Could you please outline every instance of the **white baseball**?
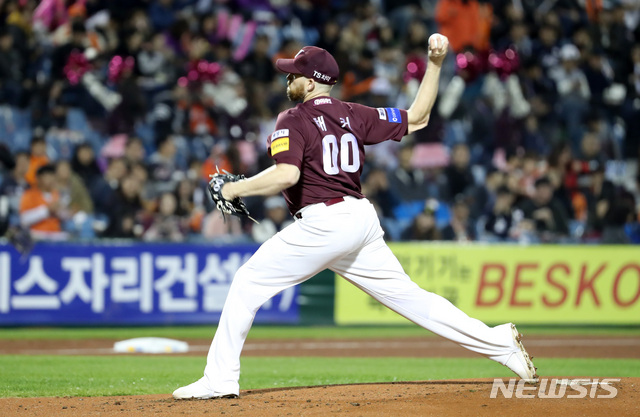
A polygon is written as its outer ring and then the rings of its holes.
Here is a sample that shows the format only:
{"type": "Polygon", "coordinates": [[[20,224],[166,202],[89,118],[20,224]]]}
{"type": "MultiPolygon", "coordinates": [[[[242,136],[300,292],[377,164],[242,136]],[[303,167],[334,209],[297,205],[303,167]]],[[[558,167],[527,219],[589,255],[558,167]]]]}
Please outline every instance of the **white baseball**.
{"type": "Polygon", "coordinates": [[[446,36],[436,33],[430,36],[428,41],[431,54],[440,55],[445,54],[448,46],[448,39],[446,36]]]}

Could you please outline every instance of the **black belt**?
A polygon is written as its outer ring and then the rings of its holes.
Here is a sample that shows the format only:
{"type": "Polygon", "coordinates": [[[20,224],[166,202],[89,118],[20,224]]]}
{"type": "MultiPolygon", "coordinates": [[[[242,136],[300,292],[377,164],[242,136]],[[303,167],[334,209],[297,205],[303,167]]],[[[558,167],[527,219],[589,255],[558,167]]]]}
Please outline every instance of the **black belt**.
{"type": "MultiPolygon", "coordinates": [[[[324,202],[325,206],[329,206],[345,201],[345,198],[343,197],[337,197],[324,202]]],[[[302,215],[301,212],[298,212],[293,216],[298,219],[302,219],[302,215]]]]}

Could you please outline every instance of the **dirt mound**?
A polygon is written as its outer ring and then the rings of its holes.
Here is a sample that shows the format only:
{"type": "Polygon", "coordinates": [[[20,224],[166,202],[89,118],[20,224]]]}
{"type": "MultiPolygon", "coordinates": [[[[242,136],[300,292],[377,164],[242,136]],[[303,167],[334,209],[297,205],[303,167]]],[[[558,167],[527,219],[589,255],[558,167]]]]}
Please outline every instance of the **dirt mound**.
{"type": "MultiPolygon", "coordinates": [[[[0,399],[0,408],[4,417],[20,416],[66,417],[79,416],[130,416],[224,415],[269,417],[274,416],[318,416],[337,415],[368,416],[480,416],[516,415],[520,417],[562,414],[568,416],[614,415],[625,416],[640,415],[640,378],[623,378],[618,382],[610,383],[617,391],[615,398],[602,399],[597,397],[612,393],[599,387],[587,386],[585,398],[541,398],[540,385],[524,392],[534,398],[506,398],[499,390],[496,398],[490,398],[493,380],[477,380],[402,382],[383,384],[360,384],[242,391],[240,399],[225,400],[175,401],[168,395],[101,397],[80,398],[76,397],[52,398],[14,398],[0,399]]],[[[567,394],[577,395],[578,391],[567,387],[567,394]]],[[[503,382],[508,386],[509,380],[503,382]]]]}

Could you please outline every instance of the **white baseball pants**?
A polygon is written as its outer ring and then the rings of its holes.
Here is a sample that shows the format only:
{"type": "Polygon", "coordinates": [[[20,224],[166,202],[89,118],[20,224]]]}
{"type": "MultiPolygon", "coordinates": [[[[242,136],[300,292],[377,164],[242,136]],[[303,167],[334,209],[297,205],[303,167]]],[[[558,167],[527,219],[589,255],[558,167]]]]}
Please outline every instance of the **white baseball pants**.
{"type": "Polygon", "coordinates": [[[368,200],[347,197],[344,202],[328,206],[321,203],[305,207],[300,212],[303,217],[264,243],[250,259],[237,271],[229,291],[221,316],[218,328],[210,348],[204,373],[212,390],[218,393],[239,393],[240,354],[256,313],[263,303],[283,290],[305,281],[326,268],[331,269],[388,307],[415,323],[472,351],[504,364],[515,348],[509,324],[490,328],[481,321],[471,318],[441,296],[421,289],[404,272],[399,262],[383,240],[383,234],[375,209],[368,200]]]}

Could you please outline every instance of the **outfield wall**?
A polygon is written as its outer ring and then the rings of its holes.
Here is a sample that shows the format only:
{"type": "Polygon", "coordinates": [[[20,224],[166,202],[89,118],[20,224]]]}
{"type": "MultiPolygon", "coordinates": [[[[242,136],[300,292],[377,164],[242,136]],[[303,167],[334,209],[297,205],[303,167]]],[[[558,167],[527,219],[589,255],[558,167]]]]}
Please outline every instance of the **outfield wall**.
{"type": "MultiPolygon", "coordinates": [[[[394,243],[390,246],[408,274],[420,287],[442,295],[471,316],[489,323],[502,323],[511,321],[523,324],[601,324],[640,325],[640,248],[632,246],[529,246],[394,243]]],[[[406,320],[382,306],[341,278],[336,277],[335,321],[339,324],[389,324],[402,323],[406,320]]]]}
{"type": "MultiPolygon", "coordinates": [[[[209,324],[217,322],[230,284],[236,271],[256,249],[257,245],[221,246],[190,244],[104,243],[86,245],[70,243],[38,243],[30,256],[22,256],[9,245],[0,245],[0,326],[31,325],[120,325],[209,324]]],[[[525,324],[599,324],[640,325],[640,248],[631,246],[529,246],[396,243],[390,246],[411,278],[422,287],[445,297],[470,315],[489,323],[515,322],[525,324]]],[[[404,324],[406,320],[385,308],[349,283],[327,270],[302,285],[283,292],[260,309],[255,323],[286,324],[404,324]]]]}

